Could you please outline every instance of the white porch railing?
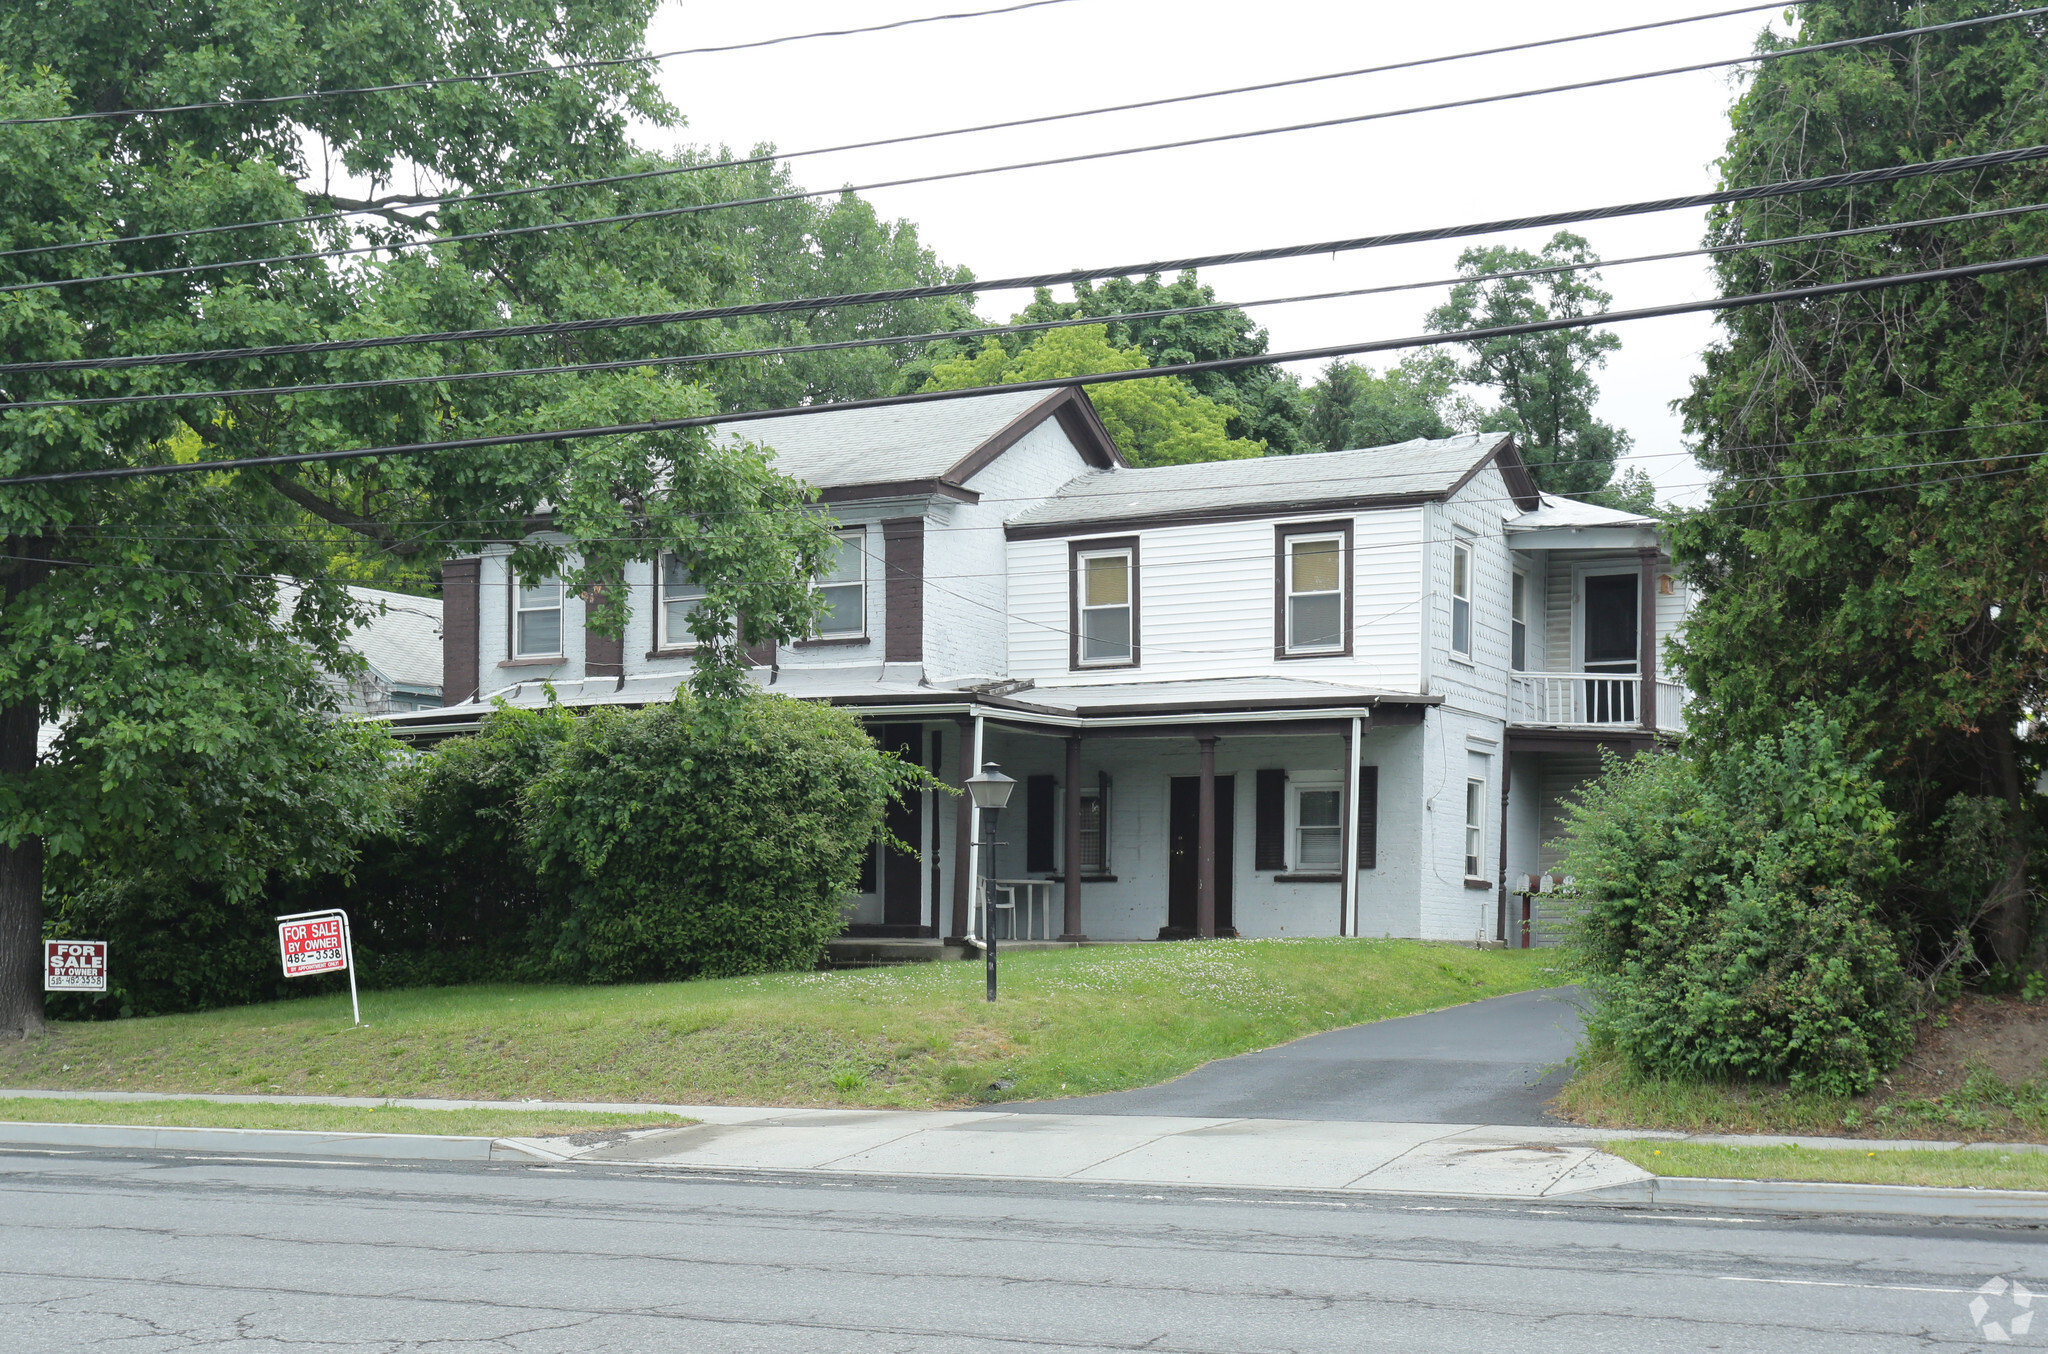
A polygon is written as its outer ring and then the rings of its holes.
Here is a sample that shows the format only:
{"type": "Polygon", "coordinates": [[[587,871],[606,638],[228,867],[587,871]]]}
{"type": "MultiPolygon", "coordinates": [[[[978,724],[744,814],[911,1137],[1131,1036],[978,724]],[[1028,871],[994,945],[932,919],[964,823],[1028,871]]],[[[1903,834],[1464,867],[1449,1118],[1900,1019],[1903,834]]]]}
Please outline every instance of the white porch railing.
{"type": "Polygon", "coordinates": [[[987,880],[984,898],[981,935],[1003,940],[1052,940],[1055,936],[1053,881],[1041,880],[987,880]]]}
{"type": "MultiPolygon", "coordinates": [[[[1599,728],[1640,726],[1641,718],[1642,680],[1636,674],[1514,672],[1509,675],[1509,722],[1519,724],[1599,728]]],[[[1656,684],[1656,724],[1659,731],[1680,732],[1685,728],[1684,706],[1689,694],[1681,684],[1658,680],[1656,684]]]]}

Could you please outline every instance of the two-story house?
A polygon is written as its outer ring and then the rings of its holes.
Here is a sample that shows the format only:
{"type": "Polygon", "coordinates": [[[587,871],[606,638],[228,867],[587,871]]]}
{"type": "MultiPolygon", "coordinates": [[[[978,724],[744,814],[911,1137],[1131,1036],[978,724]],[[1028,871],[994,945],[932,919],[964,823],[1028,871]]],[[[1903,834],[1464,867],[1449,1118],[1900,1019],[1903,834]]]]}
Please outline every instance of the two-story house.
{"type": "MultiPolygon", "coordinates": [[[[1126,464],[1079,389],[806,415],[768,429],[778,468],[811,484],[838,524],[842,553],[821,587],[831,612],[820,634],[752,656],[761,686],[856,709],[882,744],[922,763],[952,787],[990,760],[1021,782],[984,862],[958,795],[929,793],[893,810],[891,828],[921,856],[878,848],[848,918],[853,934],[959,938],[989,925],[974,878],[994,878],[1019,909],[996,922],[997,934],[1126,939],[1196,935],[1494,937],[1503,922],[1508,879],[1545,870],[1562,798],[1597,766],[1600,747],[1641,748],[1679,725],[1682,693],[1656,678],[1658,650],[1686,609],[1651,520],[1539,493],[1508,435],[1489,434],[1333,453],[1140,469],[1126,464]]],[[[507,547],[444,569],[444,708],[390,717],[400,734],[427,739],[474,728],[492,703],[642,704],[667,698],[690,672],[687,578],[658,561],[626,579],[634,604],[623,642],[586,632],[581,602],[554,580],[510,576],[507,547]]]]}

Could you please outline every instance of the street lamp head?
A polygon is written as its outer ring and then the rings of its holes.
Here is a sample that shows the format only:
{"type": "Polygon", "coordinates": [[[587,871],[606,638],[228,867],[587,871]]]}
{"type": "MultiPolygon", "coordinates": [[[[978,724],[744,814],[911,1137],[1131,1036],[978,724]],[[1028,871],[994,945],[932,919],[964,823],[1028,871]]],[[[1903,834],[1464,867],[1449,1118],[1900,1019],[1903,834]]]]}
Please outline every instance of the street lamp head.
{"type": "Polygon", "coordinates": [[[980,773],[967,779],[966,785],[977,808],[999,810],[1006,806],[1016,782],[1013,778],[1003,774],[995,762],[984,763],[980,773]]]}

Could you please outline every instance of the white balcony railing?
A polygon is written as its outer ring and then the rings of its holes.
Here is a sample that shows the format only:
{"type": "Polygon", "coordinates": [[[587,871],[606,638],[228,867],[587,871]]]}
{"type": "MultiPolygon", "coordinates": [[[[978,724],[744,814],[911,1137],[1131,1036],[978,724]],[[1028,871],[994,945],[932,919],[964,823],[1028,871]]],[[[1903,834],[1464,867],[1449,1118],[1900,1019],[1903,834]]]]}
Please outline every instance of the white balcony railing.
{"type": "MultiPolygon", "coordinates": [[[[1517,724],[1596,728],[1633,727],[1641,725],[1641,678],[1636,674],[1515,672],[1509,675],[1509,722],[1517,724]]],[[[1659,731],[1683,731],[1686,690],[1677,683],[1656,682],[1656,723],[1659,731]]]]}

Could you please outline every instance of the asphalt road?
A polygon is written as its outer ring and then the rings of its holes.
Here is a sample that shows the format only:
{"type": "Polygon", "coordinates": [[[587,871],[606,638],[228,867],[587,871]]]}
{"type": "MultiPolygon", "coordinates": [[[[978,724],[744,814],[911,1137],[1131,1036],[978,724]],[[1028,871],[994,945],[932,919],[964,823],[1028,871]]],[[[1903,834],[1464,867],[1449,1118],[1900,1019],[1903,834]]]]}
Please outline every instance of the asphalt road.
{"type": "Polygon", "coordinates": [[[1563,1064],[1574,1048],[1581,1024],[1573,988],[1558,988],[1499,997],[1440,1011],[1317,1034],[1280,1047],[1213,1062],[1167,1084],[1097,1096],[1004,1105],[1004,1109],[1024,1112],[1479,1124],[1525,1126],[1558,1122],[1543,1108],[1569,1077],[1563,1064]]]}
{"type": "MultiPolygon", "coordinates": [[[[704,1175],[639,1167],[416,1166],[265,1163],[185,1154],[34,1154],[0,1153],[0,1348],[15,1354],[172,1351],[577,1354],[643,1351],[940,1354],[1131,1350],[1192,1354],[1514,1351],[1520,1354],[1738,1350],[1759,1354],[1985,1348],[1968,1304],[1991,1275],[2015,1277],[2048,1292],[2048,1251],[2036,1233],[1575,1206],[1091,1187],[704,1175]]],[[[2048,1343],[2048,1331],[2000,1347],[2048,1343]]],[[[1987,1321],[2015,1311],[2002,1297],[1987,1321]]]]}

